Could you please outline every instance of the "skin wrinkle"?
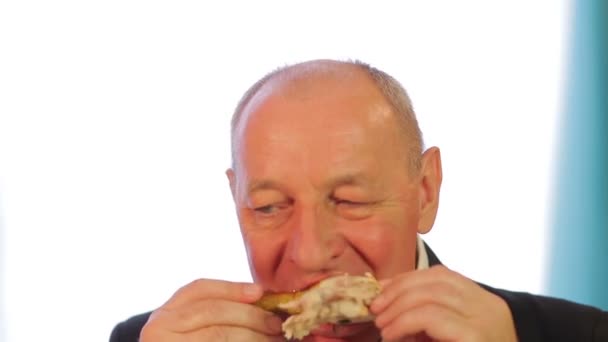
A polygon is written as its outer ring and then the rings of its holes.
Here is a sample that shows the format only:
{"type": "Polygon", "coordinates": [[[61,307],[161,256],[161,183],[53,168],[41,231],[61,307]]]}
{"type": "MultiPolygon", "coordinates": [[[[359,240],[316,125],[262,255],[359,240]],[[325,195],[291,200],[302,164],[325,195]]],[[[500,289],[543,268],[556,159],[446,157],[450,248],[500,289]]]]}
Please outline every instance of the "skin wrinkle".
{"type": "MultiPolygon", "coordinates": [[[[431,147],[422,154],[419,130],[406,93],[392,77],[363,64],[324,61],[313,61],[286,68],[257,82],[240,102],[232,122],[233,168],[226,171],[233,197],[254,284],[200,278],[181,288],[164,304],[150,315],[139,335],[140,341],[175,340],[284,340],[280,335],[279,320],[257,304],[264,291],[283,292],[306,289],[329,277],[346,274],[363,275],[369,272],[379,280],[382,287],[381,294],[368,305],[375,318],[374,322],[335,327],[325,324],[315,328],[302,341],[364,342],[425,337],[445,341],[475,340],[517,341],[516,331],[508,303],[471,280],[438,264],[428,269],[424,243],[417,236],[431,230],[437,213],[442,174],[439,148],[431,147]],[[421,256],[420,270],[415,271],[417,248],[421,256]]],[[[282,326],[288,336],[290,327],[282,326]]]]}
{"type": "MultiPolygon", "coordinates": [[[[436,195],[428,195],[427,191],[438,191],[438,187],[424,185],[440,182],[434,174],[424,173],[434,167],[421,168],[421,173],[411,174],[407,161],[408,148],[394,112],[371,78],[359,69],[348,67],[348,88],[339,74],[346,69],[340,66],[332,73],[311,74],[315,66],[311,64],[302,87],[297,83],[288,83],[283,79],[268,81],[243,109],[241,120],[234,129],[235,167],[227,171],[253,278],[267,290],[288,291],[305,287],[312,282],[333,272],[344,272],[359,275],[369,272],[382,279],[415,269],[416,234],[434,221],[436,195]]],[[[351,334],[362,338],[378,334],[372,323],[351,334]]],[[[437,164],[439,153],[427,153],[422,164],[437,164]]]]}
{"type": "MultiPolygon", "coordinates": [[[[281,94],[285,97],[303,100],[315,100],[315,98],[308,95],[311,89],[318,90],[320,82],[316,82],[318,75],[334,77],[341,82],[340,86],[347,84],[351,88],[357,75],[363,75],[374,82],[374,89],[389,105],[385,114],[397,116],[397,122],[395,127],[399,130],[402,140],[408,148],[402,157],[409,166],[412,173],[418,173],[420,166],[420,156],[423,148],[422,137],[409,97],[399,82],[389,75],[362,62],[356,61],[342,62],[330,60],[317,60],[280,68],[268,74],[253,85],[245,94],[235,109],[231,123],[232,159],[232,167],[236,169],[239,148],[235,143],[234,137],[240,134],[241,122],[247,120],[245,113],[252,111],[250,107],[254,107],[269,94],[281,94]]],[[[369,94],[364,93],[359,96],[368,100],[369,94]]],[[[369,104],[374,101],[364,101],[369,104]]]]}

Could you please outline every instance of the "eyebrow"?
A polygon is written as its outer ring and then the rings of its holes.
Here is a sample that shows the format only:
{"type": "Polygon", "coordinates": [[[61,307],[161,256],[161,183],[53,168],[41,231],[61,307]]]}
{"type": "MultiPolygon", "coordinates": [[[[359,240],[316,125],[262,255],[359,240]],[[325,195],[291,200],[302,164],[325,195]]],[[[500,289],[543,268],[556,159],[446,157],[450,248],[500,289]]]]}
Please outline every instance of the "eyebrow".
{"type": "Polygon", "coordinates": [[[281,186],[277,182],[270,180],[257,180],[250,183],[247,189],[247,193],[250,194],[255,192],[264,190],[277,189],[281,188],[281,186]]]}
{"type": "MultiPolygon", "coordinates": [[[[369,178],[361,173],[355,172],[357,173],[350,173],[341,175],[331,178],[323,184],[327,188],[337,188],[343,186],[362,186],[370,184],[371,182],[369,178]]],[[[250,183],[247,188],[247,193],[251,194],[258,191],[269,190],[279,190],[283,188],[280,183],[273,180],[267,179],[262,179],[260,180],[255,180],[250,183]]]]}
{"type": "Polygon", "coordinates": [[[337,188],[341,186],[361,186],[370,184],[371,182],[369,178],[361,173],[357,172],[355,173],[350,173],[337,176],[330,179],[325,185],[329,188],[337,188]]]}

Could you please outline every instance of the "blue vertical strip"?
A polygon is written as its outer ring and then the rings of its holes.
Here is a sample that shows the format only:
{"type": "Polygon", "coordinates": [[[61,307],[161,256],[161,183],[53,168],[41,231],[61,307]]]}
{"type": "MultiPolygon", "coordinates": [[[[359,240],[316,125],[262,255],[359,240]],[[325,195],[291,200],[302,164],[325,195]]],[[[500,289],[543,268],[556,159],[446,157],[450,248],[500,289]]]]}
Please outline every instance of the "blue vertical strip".
{"type": "Polygon", "coordinates": [[[608,0],[574,0],[572,4],[572,23],[568,56],[568,63],[560,141],[558,148],[558,167],[554,203],[548,279],[548,294],[599,307],[608,310],[608,0]]]}

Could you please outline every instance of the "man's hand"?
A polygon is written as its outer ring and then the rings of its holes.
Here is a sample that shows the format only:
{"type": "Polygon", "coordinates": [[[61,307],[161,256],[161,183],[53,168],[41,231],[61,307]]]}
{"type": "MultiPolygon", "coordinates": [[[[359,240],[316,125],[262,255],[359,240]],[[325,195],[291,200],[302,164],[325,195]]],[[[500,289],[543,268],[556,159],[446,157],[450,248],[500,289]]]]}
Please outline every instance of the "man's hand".
{"type": "Polygon", "coordinates": [[[140,336],[140,342],[175,342],[198,341],[284,341],[281,330],[281,321],[278,317],[250,304],[262,297],[263,291],[259,286],[254,284],[237,283],[215,280],[205,280],[201,279],[193,282],[180,289],[162,306],[153,312],[143,329],[140,336]]]}
{"type": "Polygon", "coordinates": [[[508,342],[517,341],[515,329],[509,307],[501,298],[485,290],[469,279],[442,266],[436,266],[429,269],[405,273],[388,280],[382,281],[382,292],[371,305],[372,312],[376,314],[376,324],[381,331],[383,340],[396,341],[485,341],[508,342]]]}

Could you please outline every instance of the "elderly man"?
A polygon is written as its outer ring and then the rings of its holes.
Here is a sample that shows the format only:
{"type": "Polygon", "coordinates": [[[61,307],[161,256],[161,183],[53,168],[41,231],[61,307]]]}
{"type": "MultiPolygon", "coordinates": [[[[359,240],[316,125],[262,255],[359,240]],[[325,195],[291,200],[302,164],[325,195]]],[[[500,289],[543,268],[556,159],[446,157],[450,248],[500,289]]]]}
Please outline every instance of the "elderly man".
{"type": "Polygon", "coordinates": [[[440,152],[435,146],[424,150],[421,135],[408,95],[397,81],[385,73],[362,63],[317,60],[282,68],[264,77],[245,93],[234,114],[232,124],[233,166],[227,172],[255,284],[200,279],[181,288],[163,305],[152,313],[138,316],[120,324],[113,331],[111,341],[171,342],[190,341],[283,341],[280,317],[252,305],[266,291],[288,291],[302,289],[338,273],[361,274],[370,273],[381,280],[382,292],[369,306],[376,319],[372,322],[349,325],[323,325],[305,337],[305,341],[602,341],[608,341],[608,315],[600,310],[559,300],[494,289],[477,283],[443,266],[418,236],[431,230],[437,213],[442,175],[440,152]]]}

